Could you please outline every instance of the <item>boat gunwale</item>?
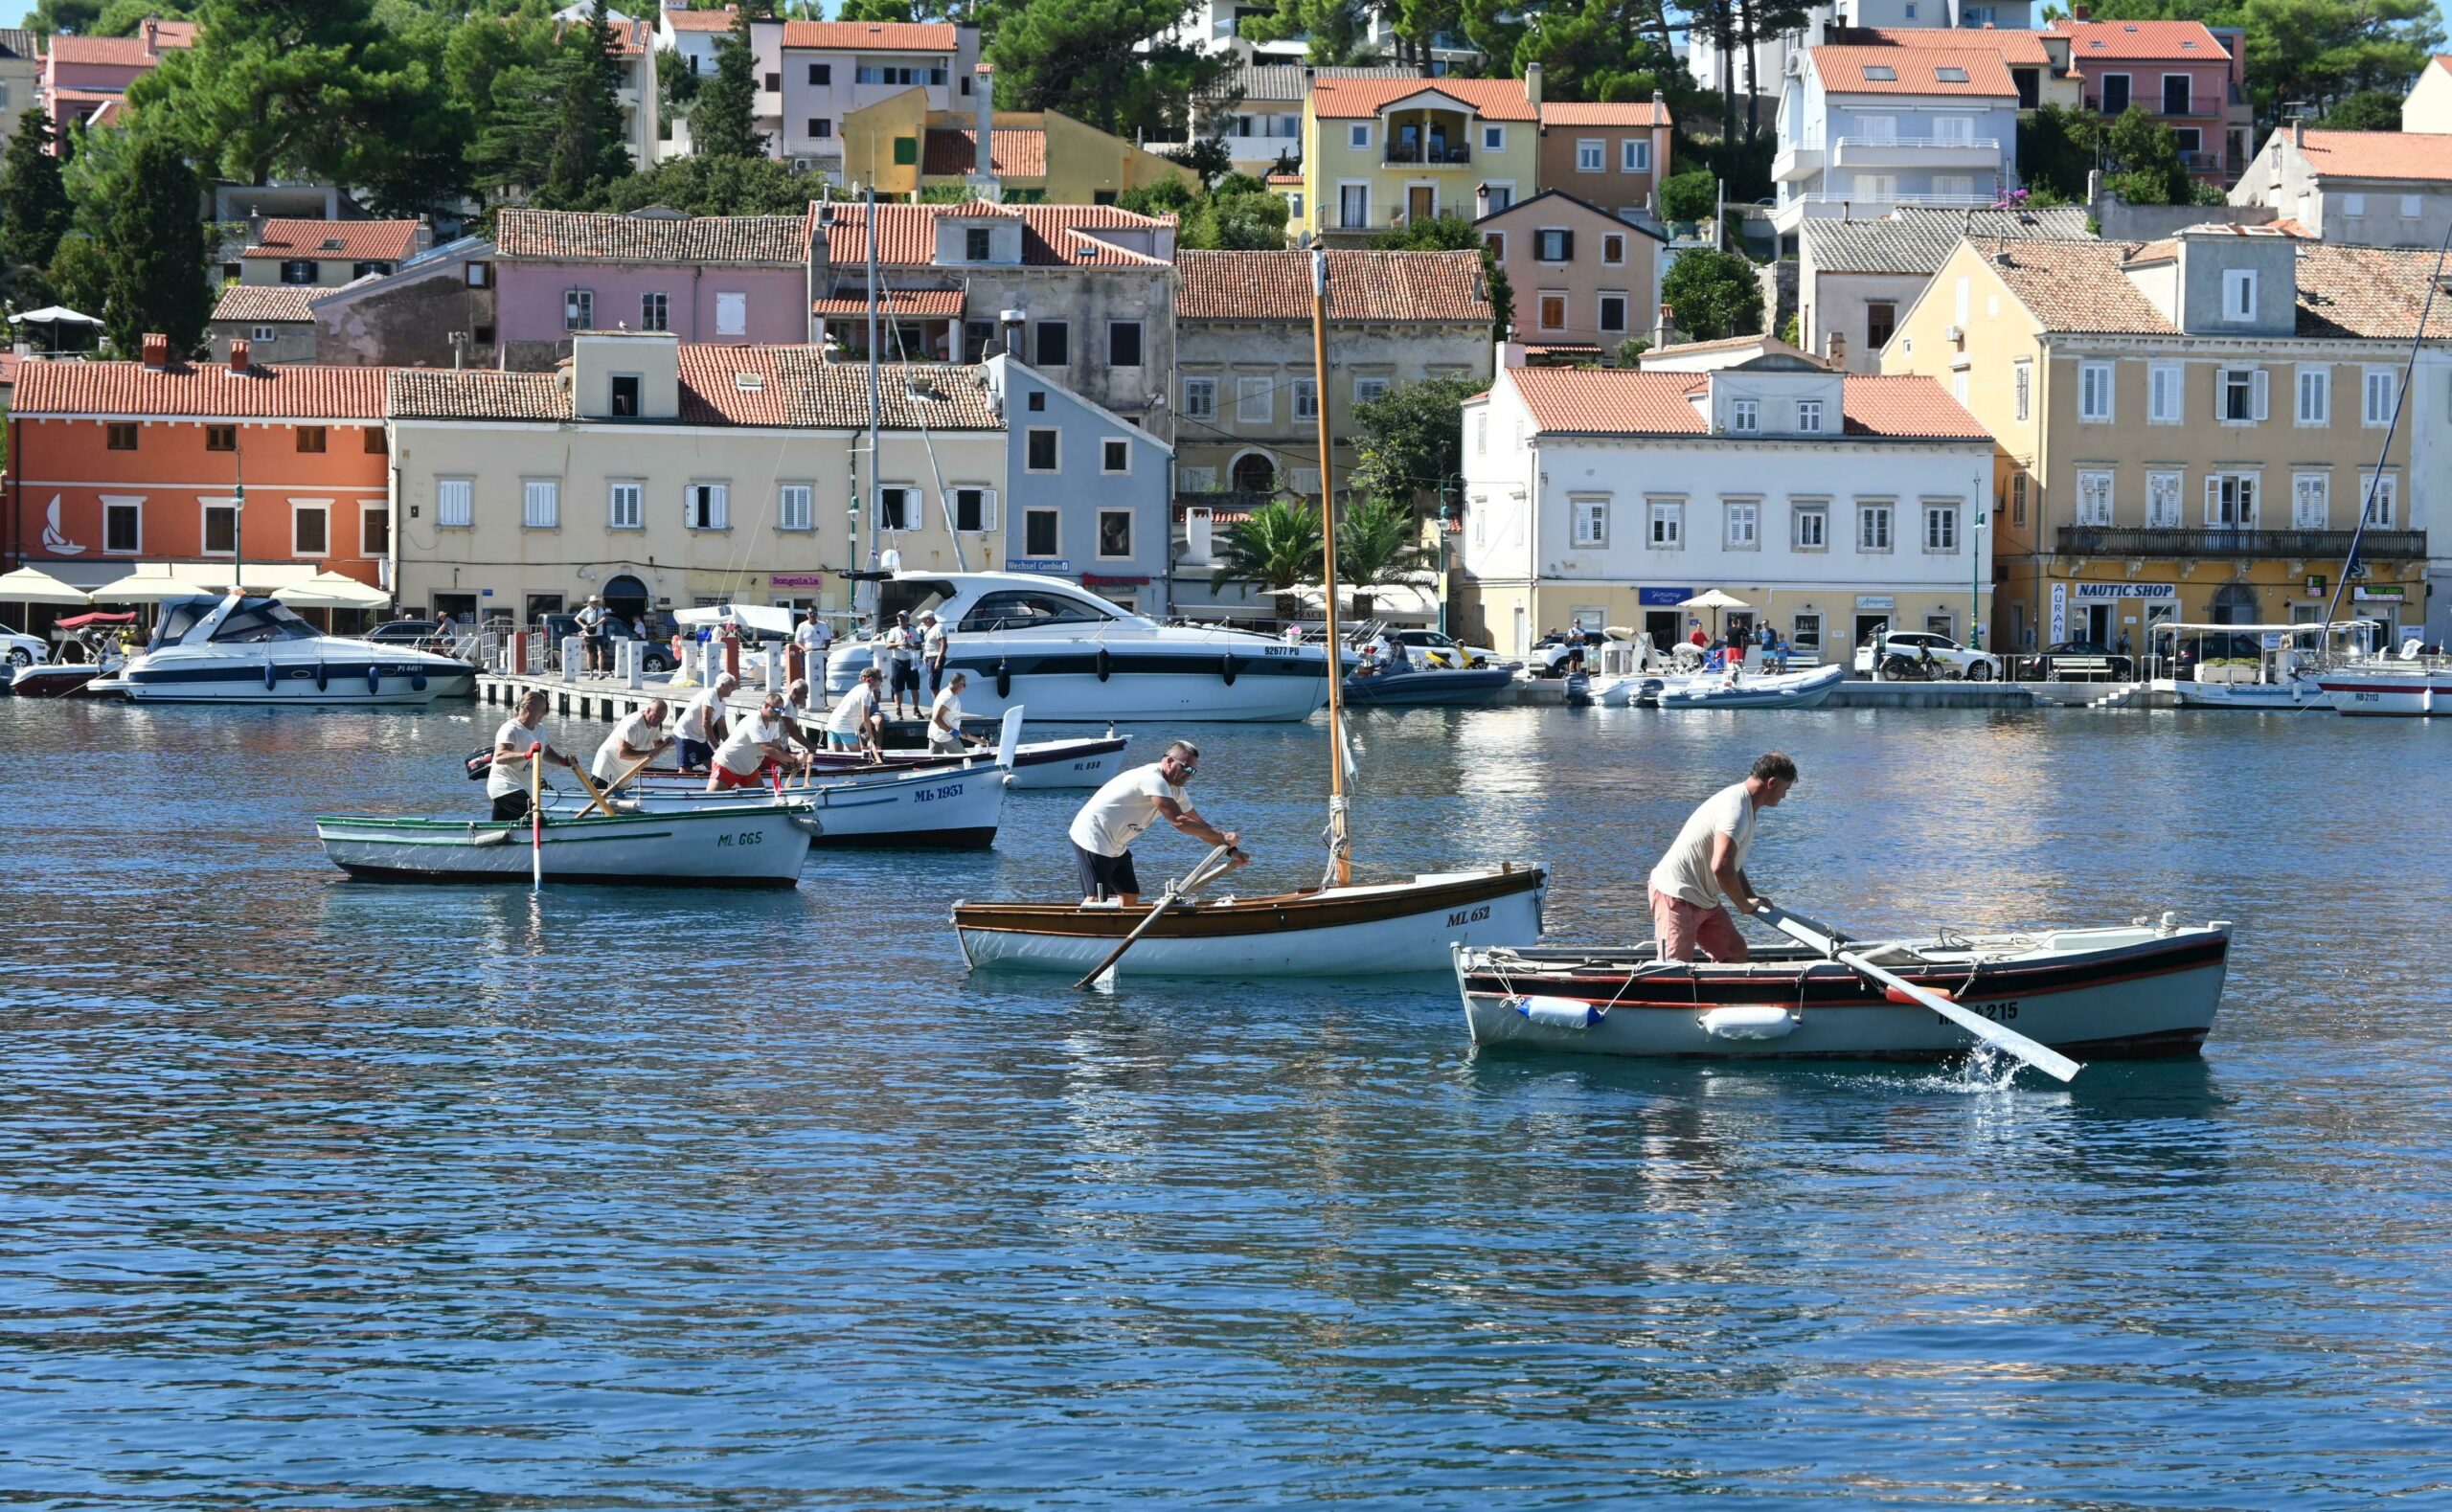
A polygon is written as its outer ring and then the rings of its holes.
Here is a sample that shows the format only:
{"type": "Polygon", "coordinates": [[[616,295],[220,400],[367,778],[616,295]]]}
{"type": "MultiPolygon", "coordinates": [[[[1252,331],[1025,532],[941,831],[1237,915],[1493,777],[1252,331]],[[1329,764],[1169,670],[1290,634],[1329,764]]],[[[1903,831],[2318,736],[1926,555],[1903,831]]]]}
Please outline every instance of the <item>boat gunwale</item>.
{"type": "MultiPolygon", "coordinates": [[[[1252,934],[1251,922],[1275,914],[1283,928],[1316,929],[1375,922],[1546,889],[1547,868],[1535,865],[1517,869],[1510,863],[1505,869],[1460,876],[1409,891],[1405,883],[1376,886],[1354,896],[1322,899],[1323,888],[1219,901],[1170,911],[1144,935],[1147,939],[1193,939],[1252,934]],[[1311,917],[1285,918],[1289,906],[1311,917]]],[[[1078,902],[960,902],[952,908],[952,923],[961,932],[1101,939],[1120,938],[1147,916],[1154,903],[1120,908],[1084,909],[1078,902]]]]}

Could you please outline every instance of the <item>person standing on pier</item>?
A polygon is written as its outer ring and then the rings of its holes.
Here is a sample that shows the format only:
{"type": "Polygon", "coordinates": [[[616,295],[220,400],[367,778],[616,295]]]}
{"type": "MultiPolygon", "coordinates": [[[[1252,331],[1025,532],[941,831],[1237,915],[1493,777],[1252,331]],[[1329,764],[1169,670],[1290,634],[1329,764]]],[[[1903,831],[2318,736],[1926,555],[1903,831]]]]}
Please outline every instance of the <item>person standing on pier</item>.
{"type": "Polygon", "coordinates": [[[923,611],[920,617],[922,632],[921,637],[922,660],[927,671],[929,694],[933,698],[942,691],[949,645],[948,635],[938,616],[932,611],[923,611]]]}
{"type": "Polygon", "coordinates": [[[602,604],[601,597],[592,595],[573,618],[583,639],[584,669],[591,673],[609,669],[609,641],[606,628],[608,613],[602,604]]]}
{"type": "Polygon", "coordinates": [[[596,779],[609,787],[632,772],[633,767],[673,746],[676,742],[663,732],[669,707],[661,698],[649,700],[644,707],[617,722],[611,733],[599,747],[591,766],[596,779]]]}
{"type": "MultiPolygon", "coordinates": [[[[812,607],[793,631],[793,643],[801,652],[803,677],[814,687],[822,688],[825,682],[827,662],[832,639],[830,630],[812,607]]],[[[806,706],[806,699],[794,698],[795,706],[806,706]]]]}
{"type": "Polygon", "coordinates": [[[1725,906],[1732,901],[1748,914],[1770,900],[1756,892],[1743,868],[1754,836],[1759,810],[1779,805],[1799,779],[1794,761],[1783,754],[1768,753],[1758,758],[1745,780],[1716,792],[1693,812],[1649,877],[1649,899],[1661,960],[1692,961],[1698,948],[1714,962],[1743,963],[1749,950],[1725,906]]]}
{"type": "Polygon", "coordinates": [[[493,757],[487,782],[487,796],[491,801],[491,819],[500,822],[516,821],[528,817],[532,807],[530,784],[532,754],[541,748],[543,761],[578,770],[579,760],[544,743],[541,728],[549,707],[549,696],[540,689],[533,689],[519,699],[513,716],[500,725],[495,737],[493,757]]]}
{"type": "Polygon", "coordinates": [[[1195,776],[1200,754],[1190,741],[1172,741],[1161,761],[1127,770],[1102,785],[1078,813],[1069,829],[1085,906],[1110,895],[1127,907],[1139,902],[1140,889],[1129,846],[1158,819],[1163,818],[1179,829],[1214,846],[1226,846],[1236,867],[1249,861],[1237,848],[1238,834],[1216,828],[1199,815],[1189,802],[1185,787],[1195,776]]]}
{"type": "Polygon", "coordinates": [[[907,612],[897,612],[895,625],[890,629],[891,675],[890,689],[897,718],[917,717],[919,710],[919,656],[918,638],[907,612]],[[909,712],[905,709],[906,697],[909,703],[909,712]]]}
{"type": "Polygon", "coordinates": [[[731,673],[722,673],[685,707],[676,730],[679,740],[678,765],[686,771],[704,767],[712,761],[714,749],[727,737],[726,698],[738,685],[731,673]]]}

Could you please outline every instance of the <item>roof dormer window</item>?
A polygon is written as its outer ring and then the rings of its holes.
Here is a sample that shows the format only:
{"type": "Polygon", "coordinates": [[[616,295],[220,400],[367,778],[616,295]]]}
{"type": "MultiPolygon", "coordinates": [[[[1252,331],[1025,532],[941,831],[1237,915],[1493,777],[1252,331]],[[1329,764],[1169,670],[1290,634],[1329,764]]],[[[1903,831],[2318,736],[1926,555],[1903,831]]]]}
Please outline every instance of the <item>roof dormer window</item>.
{"type": "Polygon", "coordinates": [[[1936,77],[1940,82],[1964,83],[1969,80],[1968,73],[1964,67],[1945,65],[1936,67],[1936,77]]]}
{"type": "Polygon", "coordinates": [[[1896,68],[1889,65],[1865,65],[1862,70],[1864,79],[1868,81],[1895,81],[1896,78],[1896,68]]]}

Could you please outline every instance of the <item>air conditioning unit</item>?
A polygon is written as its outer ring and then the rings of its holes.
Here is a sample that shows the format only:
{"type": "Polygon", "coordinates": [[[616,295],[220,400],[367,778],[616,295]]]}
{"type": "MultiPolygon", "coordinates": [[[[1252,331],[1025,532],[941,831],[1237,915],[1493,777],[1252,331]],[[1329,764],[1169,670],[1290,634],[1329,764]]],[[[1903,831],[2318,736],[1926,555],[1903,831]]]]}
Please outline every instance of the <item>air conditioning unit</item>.
{"type": "Polygon", "coordinates": [[[810,160],[806,158],[795,158],[792,163],[792,170],[797,173],[806,173],[810,171],[811,166],[810,160]]]}

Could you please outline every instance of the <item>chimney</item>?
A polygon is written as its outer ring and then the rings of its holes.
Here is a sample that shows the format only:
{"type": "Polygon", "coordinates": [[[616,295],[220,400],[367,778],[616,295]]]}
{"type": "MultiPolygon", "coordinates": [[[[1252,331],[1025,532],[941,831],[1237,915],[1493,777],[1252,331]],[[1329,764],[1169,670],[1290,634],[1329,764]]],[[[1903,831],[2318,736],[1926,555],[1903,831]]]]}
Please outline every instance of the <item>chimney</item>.
{"type": "Polygon", "coordinates": [[[248,372],[251,367],[250,350],[250,342],[242,338],[235,338],[229,343],[228,363],[230,372],[242,374],[248,372]]]}
{"type": "Polygon", "coordinates": [[[2082,23],[2090,19],[2091,6],[2083,0],[2077,0],[2071,7],[2071,16],[2073,21],[2082,23]]]}
{"type": "Polygon", "coordinates": [[[2294,117],[2292,123],[2292,147],[2304,152],[2304,143],[2305,118],[2303,114],[2294,117]]]}
{"type": "Polygon", "coordinates": [[[1490,190],[1487,182],[1477,185],[1475,192],[1475,209],[1474,217],[1476,221],[1486,218],[1490,214],[1490,190]]]}
{"type": "Polygon", "coordinates": [[[149,371],[162,371],[167,368],[169,357],[169,347],[167,335],[160,333],[145,333],[142,338],[142,365],[149,371]]]}
{"type": "Polygon", "coordinates": [[[999,321],[1002,348],[1006,355],[1018,360],[1021,347],[1021,330],[1026,318],[1026,310],[1009,307],[999,312],[999,321]]]}
{"type": "Polygon", "coordinates": [[[1828,334],[1827,341],[1827,359],[1829,367],[1835,371],[1844,370],[1847,362],[1847,338],[1843,332],[1834,330],[1828,334]]]}
{"type": "Polygon", "coordinates": [[[155,57],[159,56],[157,37],[158,34],[158,20],[148,17],[143,22],[142,34],[146,54],[149,57],[155,57]]]}
{"type": "Polygon", "coordinates": [[[1542,102],[1542,68],[1538,62],[1527,63],[1523,81],[1525,92],[1530,104],[1537,111],[1542,102]]]}
{"type": "MultiPolygon", "coordinates": [[[[974,158],[974,175],[992,179],[996,178],[992,148],[994,65],[983,62],[975,68],[974,102],[977,144],[974,158]]],[[[1001,201],[1001,183],[997,197],[1001,201]]]]}

